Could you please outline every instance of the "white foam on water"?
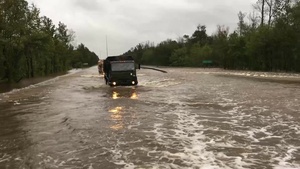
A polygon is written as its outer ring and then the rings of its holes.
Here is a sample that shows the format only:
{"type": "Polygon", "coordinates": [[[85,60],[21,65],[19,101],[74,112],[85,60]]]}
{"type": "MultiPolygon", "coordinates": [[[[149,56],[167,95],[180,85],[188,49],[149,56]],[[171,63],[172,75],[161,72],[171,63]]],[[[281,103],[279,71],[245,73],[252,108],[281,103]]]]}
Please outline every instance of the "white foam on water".
{"type": "Polygon", "coordinates": [[[290,147],[286,153],[283,154],[286,156],[281,157],[277,157],[273,159],[278,162],[278,165],[276,165],[275,164],[274,169],[299,169],[300,167],[300,165],[298,164],[292,164],[289,162],[287,162],[293,158],[293,153],[297,151],[297,149],[300,149],[298,148],[290,147]]]}
{"type": "Polygon", "coordinates": [[[219,72],[196,72],[192,71],[190,72],[186,72],[184,73],[191,74],[202,74],[206,75],[211,74],[216,74],[219,72]]]}
{"type": "Polygon", "coordinates": [[[125,164],[124,169],[135,169],[137,167],[132,163],[128,163],[130,164],[125,164]]]}
{"type": "Polygon", "coordinates": [[[268,72],[250,72],[236,71],[238,72],[230,71],[226,71],[224,72],[216,72],[217,74],[234,75],[238,76],[255,77],[272,78],[285,78],[300,79],[300,74],[294,73],[284,73],[268,72]]]}
{"type": "MultiPolygon", "coordinates": [[[[230,142],[224,143],[216,143],[214,139],[209,139],[202,133],[205,129],[204,126],[199,124],[200,120],[198,114],[191,114],[190,112],[182,110],[177,110],[169,113],[179,118],[174,122],[174,129],[170,130],[175,134],[169,134],[170,129],[166,129],[162,123],[158,123],[154,125],[154,130],[155,136],[158,143],[167,147],[171,148],[175,148],[174,142],[179,142],[184,148],[177,147],[178,152],[174,152],[154,150],[150,153],[155,154],[159,154],[162,156],[159,158],[164,158],[170,160],[170,161],[181,160],[186,167],[181,166],[177,166],[173,163],[171,168],[197,168],[218,169],[237,168],[242,169],[246,165],[250,165],[245,162],[244,163],[240,157],[228,157],[224,154],[221,155],[222,158],[227,158],[232,160],[231,165],[226,164],[219,160],[221,154],[216,154],[212,151],[207,150],[208,146],[216,147],[219,146],[230,147],[234,147],[230,142]]],[[[166,166],[171,166],[171,164],[163,164],[166,166]]]]}
{"type": "Polygon", "coordinates": [[[78,158],[70,158],[66,160],[68,161],[66,162],[76,161],[80,161],[80,159],[78,158]]]}
{"type": "Polygon", "coordinates": [[[7,154],[3,154],[2,158],[0,155],[0,163],[7,162],[11,160],[12,156],[7,154]]]}
{"type": "Polygon", "coordinates": [[[141,80],[140,85],[148,87],[155,87],[160,88],[172,86],[177,85],[182,83],[180,82],[175,79],[159,79],[157,80],[146,81],[142,81],[141,80]]]}
{"type": "Polygon", "coordinates": [[[68,74],[72,74],[82,71],[84,69],[72,69],[68,71],[68,74]]]}
{"type": "MultiPolygon", "coordinates": [[[[283,112],[270,111],[273,110],[269,107],[256,105],[255,106],[244,108],[246,107],[238,106],[226,111],[220,111],[224,114],[230,114],[232,119],[236,119],[237,124],[239,124],[239,128],[244,129],[240,131],[231,131],[227,134],[234,136],[239,136],[244,139],[248,142],[247,149],[252,149],[256,151],[258,150],[262,153],[267,155],[271,155],[270,165],[273,165],[275,169],[293,169],[300,168],[300,165],[294,163],[295,159],[295,154],[300,148],[289,145],[285,141],[288,133],[300,134],[299,130],[300,126],[294,123],[294,117],[283,112]],[[252,120],[254,122],[253,126],[250,125],[252,120]],[[270,141],[271,145],[265,145],[270,141]],[[254,124],[258,121],[258,125],[254,124]],[[275,146],[271,144],[277,144],[275,146]],[[278,141],[281,143],[276,143],[278,141]],[[262,125],[263,127],[259,126],[262,125]]],[[[248,164],[244,164],[241,166],[245,166],[252,163],[254,165],[261,163],[263,159],[248,158],[251,153],[243,153],[244,158],[248,164]]],[[[251,157],[259,155],[257,153],[253,153],[251,157]]],[[[232,143],[235,148],[239,146],[236,144],[232,143]]],[[[230,105],[229,103],[224,106],[230,105]]]]}
{"type": "Polygon", "coordinates": [[[21,103],[17,101],[14,101],[14,105],[20,105],[21,103]]]}
{"type": "Polygon", "coordinates": [[[88,168],[89,169],[94,169],[93,166],[93,164],[90,164],[88,168]]]}
{"type": "Polygon", "coordinates": [[[259,142],[259,140],[254,137],[255,135],[255,131],[251,130],[253,131],[249,130],[251,131],[247,131],[248,135],[248,138],[254,141],[255,142],[259,142]]]}

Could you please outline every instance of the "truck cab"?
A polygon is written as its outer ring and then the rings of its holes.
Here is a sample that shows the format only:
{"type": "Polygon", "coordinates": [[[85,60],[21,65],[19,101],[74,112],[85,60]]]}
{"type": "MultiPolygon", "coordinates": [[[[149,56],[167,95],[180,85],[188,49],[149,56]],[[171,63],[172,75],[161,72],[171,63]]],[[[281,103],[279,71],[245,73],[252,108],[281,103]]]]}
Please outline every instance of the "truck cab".
{"type": "Polygon", "coordinates": [[[104,61],[103,67],[105,83],[111,86],[133,86],[138,84],[137,76],[136,73],[136,69],[137,67],[133,57],[129,56],[108,56],[104,61]]]}

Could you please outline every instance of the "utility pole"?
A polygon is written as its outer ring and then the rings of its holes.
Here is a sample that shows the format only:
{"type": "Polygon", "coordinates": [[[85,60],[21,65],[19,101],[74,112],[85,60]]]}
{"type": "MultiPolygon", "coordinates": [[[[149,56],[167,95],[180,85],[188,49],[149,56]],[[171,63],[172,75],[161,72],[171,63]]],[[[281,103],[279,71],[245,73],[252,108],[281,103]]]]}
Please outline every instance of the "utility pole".
{"type": "Polygon", "coordinates": [[[107,38],[107,34],[106,37],[106,52],[108,58],[108,47],[107,38]]]}

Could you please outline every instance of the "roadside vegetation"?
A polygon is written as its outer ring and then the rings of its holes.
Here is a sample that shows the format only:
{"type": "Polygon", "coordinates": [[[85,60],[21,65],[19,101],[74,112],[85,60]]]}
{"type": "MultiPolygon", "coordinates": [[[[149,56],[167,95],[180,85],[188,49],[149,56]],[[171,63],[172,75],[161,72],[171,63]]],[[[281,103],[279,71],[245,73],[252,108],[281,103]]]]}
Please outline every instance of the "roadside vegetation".
{"type": "Polygon", "coordinates": [[[45,76],[56,73],[64,72],[72,68],[79,68],[85,65],[89,65],[89,66],[97,64],[98,58],[96,54],[92,52],[82,44],[75,47],[71,43],[75,36],[74,32],[68,28],[64,23],[59,22],[56,26],[49,17],[40,15],[40,10],[34,5],[29,5],[26,0],[1,0],[0,5],[0,82],[17,82],[24,78],[31,78],[39,76],[45,76]]]}
{"type": "Polygon", "coordinates": [[[219,67],[227,69],[252,70],[259,71],[277,71],[300,72],[300,3],[298,0],[294,1],[288,0],[259,0],[253,6],[253,12],[248,14],[241,12],[238,13],[238,21],[236,30],[230,32],[228,27],[219,25],[213,35],[207,35],[206,30],[206,26],[202,24],[199,25],[192,35],[185,35],[175,40],[168,39],[156,45],[150,42],[141,43],[131,49],[126,53],[134,56],[136,60],[142,64],[152,65],[173,66],[205,67],[210,66],[219,67]]]}

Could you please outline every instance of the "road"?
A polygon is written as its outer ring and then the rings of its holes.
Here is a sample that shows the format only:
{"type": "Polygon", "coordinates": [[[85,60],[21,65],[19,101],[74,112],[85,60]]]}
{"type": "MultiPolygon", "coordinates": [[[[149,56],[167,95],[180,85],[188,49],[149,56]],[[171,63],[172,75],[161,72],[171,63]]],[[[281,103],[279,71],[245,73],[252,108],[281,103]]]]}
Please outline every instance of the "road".
{"type": "Polygon", "coordinates": [[[229,169],[256,168],[271,169],[300,168],[300,90],[299,75],[289,75],[285,77],[281,74],[225,71],[216,69],[166,68],[167,74],[149,70],[138,70],[139,85],[135,87],[117,87],[113,88],[105,85],[103,79],[97,75],[97,68],[93,67],[88,69],[73,71],[66,75],[60,76],[44,82],[24,88],[11,91],[0,95],[0,168],[16,169],[21,168],[57,168],[61,169],[68,168],[76,169],[153,168],[165,169],[174,168],[229,169]],[[281,80],[285,78],[293,80],[281,80]]]}

